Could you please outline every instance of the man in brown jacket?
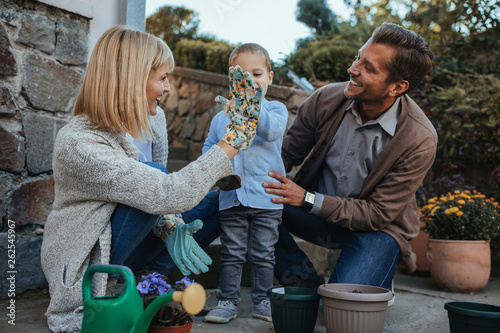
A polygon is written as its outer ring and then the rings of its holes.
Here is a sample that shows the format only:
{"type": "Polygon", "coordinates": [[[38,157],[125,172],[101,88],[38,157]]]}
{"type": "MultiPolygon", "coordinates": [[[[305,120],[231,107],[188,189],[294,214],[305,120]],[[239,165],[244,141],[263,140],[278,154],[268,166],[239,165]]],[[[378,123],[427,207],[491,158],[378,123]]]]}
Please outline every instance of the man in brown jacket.
{"type": "Polygon", "coordinates": [[[319,277],[308,257],[298,247],[291,234],[323,247],[343,249],[328,283],[354,283],[388,287],[392,281],[398,261],[402,261],[410,272],[415,269],[415,256],[408,242],[419,233],[419,216],[415,195],[435,157],[437,141],[436,131],[421,109],[406,93],[416,87],[431,69],[432,54],[422,37],[395,24],[384,24],[376,30],[359,52],[348,72],[351,78],[349,82],[331,84],[318,90],[308,98],[298,110],[296,119],[284,139],[282,155],[287,172],[294,166],[302,165],[292,181],[275,172],[268,173],[280,182],[263,183],[267,192],[282,196],[272,202],[285,204],[276,255],[275,277],[284,285],[316,287],[324,282],[324,278],[319,277]]]}

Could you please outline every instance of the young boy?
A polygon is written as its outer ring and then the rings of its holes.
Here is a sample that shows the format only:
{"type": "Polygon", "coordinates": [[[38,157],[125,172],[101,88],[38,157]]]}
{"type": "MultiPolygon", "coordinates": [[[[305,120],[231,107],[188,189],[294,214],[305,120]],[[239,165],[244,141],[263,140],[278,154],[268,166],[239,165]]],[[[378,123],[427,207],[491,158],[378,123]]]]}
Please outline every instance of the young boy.
{"type": "MultiPolygon", "coordinates": [[[[281,148],[288,117],[288,112],[284,104],[277,101],[268,101],[263,99],[255,138],[250,148],[239,153],[232,161],[234,172],[241,176],[241,187],[235,190],[220,192],[219,201],[222,249],[221,254],[221,265],[219,286],[218,305],[205,316],[206,322],[225,323],[237,317],[237,306],[240,301],[239,293],[243,266],[248,256],[252,264],[251,295],[253,302],[252,317],[272,322],[270,302],[265,292],[272,287],[275,258],[274,253],[274,246],[278,239],[278,226],[281,221],[282,206],[271,202],[272,195],[265,193],[262,183],[274,180],[266,174],[271,170],[284,174],[285,170],[281,157],[281,148]]],[[[248,43],[236,48],[230,56],[229,62],[230,68],[238,65],[246,72],[251,74],[256,89],[262,84],[264,97],[274,75],[270,67],[270,59],[267,51],[258,44],[248,43]]],[[[229,120],[223,110],[213,118],[208,136],[204,144],[203,153],[207,151],[223,137],[229,120]]]]}

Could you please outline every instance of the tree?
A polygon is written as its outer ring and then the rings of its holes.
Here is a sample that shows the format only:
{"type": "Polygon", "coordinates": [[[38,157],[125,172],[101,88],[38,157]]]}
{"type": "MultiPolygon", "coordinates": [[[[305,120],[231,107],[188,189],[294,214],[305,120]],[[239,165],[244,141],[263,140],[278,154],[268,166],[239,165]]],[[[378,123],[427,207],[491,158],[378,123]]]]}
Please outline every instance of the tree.
{"type": "Polygon", "coordinates": [[[146,20],[146,30],[154,35],[163,39],[172,50],[174,50],[177,43],[182,39],[194,39],[197,33],[199,21],[197,18],[197,13],[192,10],[182,7],[177,7],[165,6],[160,8],[157,12],[150,16],[146,20]]]}
{"type": "Polygon", "coordinates": [[[311,28],[316,38],[327,33],[337,30],[338,22],[336,17],[327,4],[325,0],[299,0],[297,4],[296,19],[311,28]]]}
{"type": "Polygon", "coordinates": [[[332,82],[345,79],[345,70],[349,66],[347,60],[351,58],[350,50],[357,51],[370,37],[375,28],[386,22],[396,23],[419,34],[426,40],[434,55],[433,70],[419,87],[409,94],[419,104],[436,128],[439,137],[437,156],[425,186],[425,193],[433,196],[438,188],[447,190],[473,184],[484,193],[491,195],[497,192],[488,187],[486,176],[500,165],[499,132],[498,111],[500,107],[498,74],[500,74],[500,6],[499,0],[343,0],[355,10],[351,18],[337,25],[338,32],[315,30],[314,23],[324,21],[318,13],[306,6],[312,3],[324,6],[322,11],[328,11],[322,1],[302,0],[298,2],[297,19],[311,27],[315,38],[305,39],[297,43],[297,48],[285,61],[285,66],[296,72],[299,76],[332,82]]]}

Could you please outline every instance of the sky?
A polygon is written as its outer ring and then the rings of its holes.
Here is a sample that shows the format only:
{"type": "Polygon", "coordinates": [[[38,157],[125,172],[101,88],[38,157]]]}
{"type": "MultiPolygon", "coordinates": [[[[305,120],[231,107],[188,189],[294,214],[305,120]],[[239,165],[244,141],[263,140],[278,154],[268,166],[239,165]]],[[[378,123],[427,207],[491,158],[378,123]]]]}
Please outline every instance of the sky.
{"type": "MultiPolygon", "coordinates": [[[[274,62],[281,63],[285,56],[295,50],[295,40],[309,36],[313,33],[306,25],[296,20],[295,15],[298,0],[184,0],[146,0],[146,16],[154,14],[158,8],[165,6],[181,6],[197,12],[199,21],[198,32],[214,36],[218,39],[234,44],[252,42],[257,43],[266,48],[274,62]]],[[[349,17],[349,11],[342,0],[327,0],[330,7],[335,14],[345,19],[349,17]]]]}

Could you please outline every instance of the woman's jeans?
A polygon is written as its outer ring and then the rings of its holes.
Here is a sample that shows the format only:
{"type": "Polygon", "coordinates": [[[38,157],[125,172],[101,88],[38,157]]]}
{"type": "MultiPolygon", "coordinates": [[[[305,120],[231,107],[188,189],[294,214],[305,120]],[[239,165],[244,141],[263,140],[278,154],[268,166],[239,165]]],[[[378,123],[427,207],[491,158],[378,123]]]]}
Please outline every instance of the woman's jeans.
{"type": "MultiPolygon", "coordinates": [[[[306,255],[297,245],[291,234],[299,237],[307,241],[329,249],[342,249],[340,256],[329,279],[328,283],[348,283],[372,285],[386,288],[390,286],[398,262],[399,248],[395,240],[389,235],[381,231],[373,232],[354,232],[327,222],[323,219],[307,212],[298,207],[285,205],[283,212],[283,219],[279,229],[279,240],[275,247],[276,257],[275,276],[282,285],[316,287],[325,283],[323,278],[318,275],[312,263],[306,255]]],[[[317,251],[313,255],[321,255],[317,251]]]]}
{"type": "MultiPolygon", "coordinates": [[[[112,234],[111,256],[110,264],[125,265],[135,271],[144,269],[154,271],[166,275],[172,271],[176,266],[170,257],[164,242],[151,231],[153,227],[161,216],[149,214],[129,206],[119,204],[111,218],[112,234]]],[[[200,218],[203,222],[203,228],[192,235],[203,249],[220,235],[218,199],[218,191],[210,191],[199,204],[190,210],[181,214],[186,224],[200,218]]],[[[166,173],[169,173],[164,166],[158,163],[145,162],[149,165],[166,173]]]]}
{"type": "Polygon", "coordinates": [[[220,224],[222,232],[220,238],[222,245],[219,284],[220,293],[217,299],[224,300],[229,299],[236,305],[240,302],[240,286],[243,266],[248,257],[251,262],[251,288],[250,293],[254,304],[258,304],[263,300],[268,298],[266,291],[273,286],[273,273],[275,260],[274,247],[278,239],[278,228],[282,215],[282,210],[258,209],[240,205],[220,212],[220,224]]]}

